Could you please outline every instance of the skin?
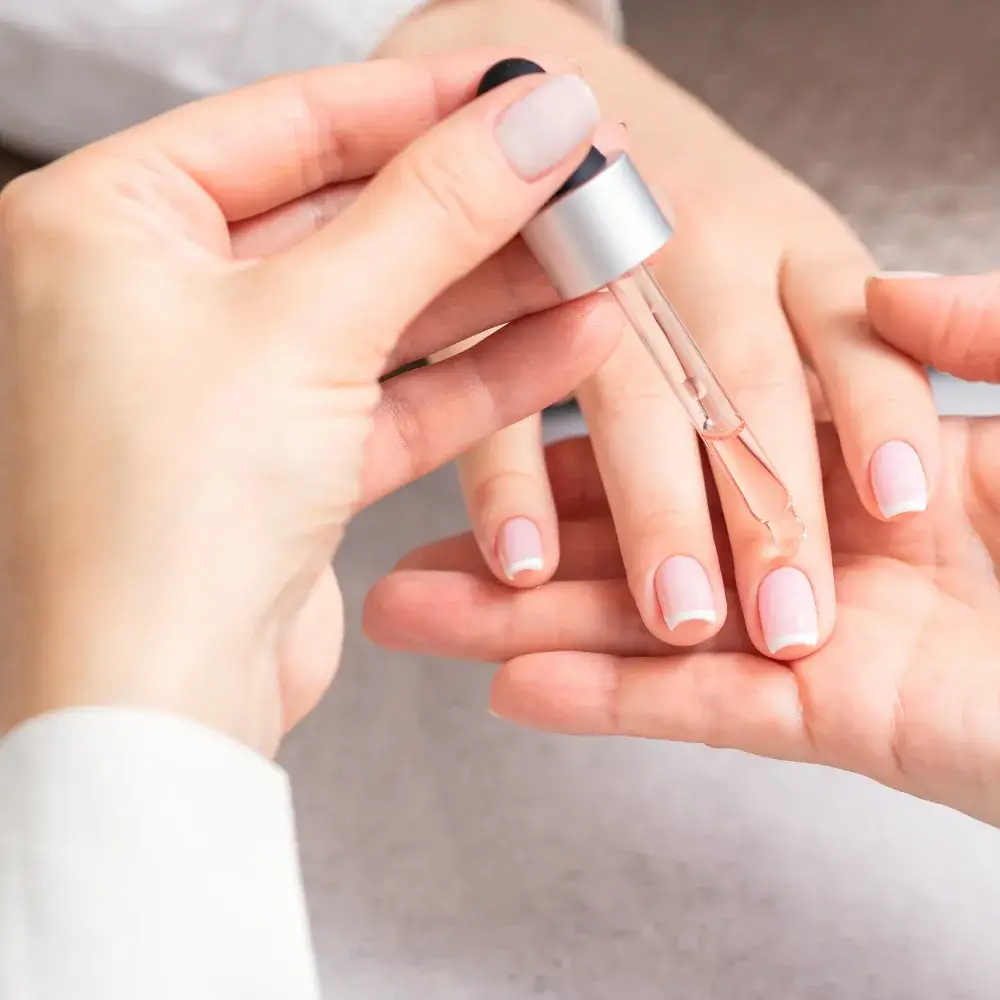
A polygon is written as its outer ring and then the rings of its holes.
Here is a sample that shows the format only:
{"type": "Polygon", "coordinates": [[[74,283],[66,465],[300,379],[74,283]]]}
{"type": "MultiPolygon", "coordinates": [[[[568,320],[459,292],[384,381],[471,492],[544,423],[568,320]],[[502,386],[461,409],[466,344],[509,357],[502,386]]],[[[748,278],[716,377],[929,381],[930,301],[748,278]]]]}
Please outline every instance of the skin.
{"type": "Polygon", "coordinates": [[[351,514],[504,426],[559,398],[609,356],[622,329],[614,307],[602,295],[516,319],[508,266],[496,254],[569,175],[590,137],[535,177],[520,177],[502,151],[495,128],[510,106],[544,81],[518,81],[472,104],[477,80],[503,52],[481,53],[344,67],[285,77],[177,110],[20,178],[0,194],[0,494],[0,734],[33,715],[77,705],[129,705],[181,713],[266,753],[315,704],[337,668],[343,631],[340,591],[330,563],[351,514]],[[379,385],[381,374],[509,318],[505,334],[450,362],[379,385]],[[527,360],[530,374],[514,372],[510,355],[527,360]]]}
{"type": "MultiPolygon", "coordinates": [[[[580,150],[530,182],[514,175],[490,139],[503,112],[540,81],[522,81],[466,106],[494,51],[438,60],[345,68],[284,78],[174,112],[28,175],[0,195],[0,650],[0,732],[40,713],[81,705],[128,705],[181,713],[267,754],[321,695],[337,663],[343,631],[339,592],[329,561],[353,511],[566,392],[616,350],[616,313],[601,296],[517,321],[530,293],[510,277],[515,258],[496,254],[571,171],[580,150]],[[379,387],[381,374],[471,334],[456,318],[474,317],[478,329],[515,319],[503,335],[451,362],[379,387]],[[512,378],[510,356],[528,363],[512,378]],[[391,296],[378,279],[394,275],[391,296]]],[[[1000,602],[992,564],[1000,550],[1000,423],[948,421],[939,432],[946,467],[927,517],[888,525],[870,519],[829,428],[821,434],[841,622],[826,648],[789,668],[754,654],[752,636],[734,622],[697,652],[669,649],[648,632],[631,601],[605,492],[589,444],[568,443],[550,451],[549,470],[567,544],[560,579],[530,592],[501,587],[484,568],[471,536],[424,551],[380,586],[368,604],[368,629],[383,641],[508,659],[496,680],[492,705],[508,718],[569,732],[622,733],[706,742],[846,767],[997,823],[1000,818],[1000,602]]],[[[969,377],[995,377],[1000,356],[1000,276],[964,281],[872,282],[869,315],[887,345],[969,377]]]]}
{"type": "MultiPolygon", "coordinates": [[[[885,441],[903,439],[916,448],[932,488],[937,479],[939,441],[932,399],[924,370],[874,336],[864,317],[864,282],[877,268],[863,245],[828,205],[736,134],[698,102],[573,11],[550,0],[440,0],[403,22],[381,48],[388,55],[445,51],[471,44],[523,44],[559,52],[577,64],[599,97],[608,117],[626,123],[628,149],[676,222],[676,236],[653,262],[655,273],[728,392],[786,481],[807,529],[807,539],[792,563],[808,575],[818,608],[820,645],[832,634],[837,610],[833,557],[809,397],[823,395],[841,439],[847,470],[862,507],[874,521],[884,520],[873,493],[869,468],[876,449],[885,441]]],[[[697,645],[725,628],[727,612],[743,618],[754,648],[767,651],[758,611],[758,591],[765,576],[780,562],[730,486],[702,469],[697,441],[687,419],[635,338],[628,334],[612,357],[576,393],[588,425],[621,550],[630,594],[649,633],[674,645],[697,645]],[[706,570],[714,593],[717,622],[687,622],[671,631],[652,585],[658,566],[674,554],[694,556],[706,570]],[[725,541],[714,531],[706,497],[718,491],[725,520],[725,541]],[[721,556],[731,556],[734,575],[726,579],[721,556]]],[[[486,440],[460,459],[460,476],[477,544],[494,577],[515,588],[532,588],[556,575],[562,557],[556,505],[543,456],[539,418],[533,417],[486,440]],[[527,517],[539,525],[545,568],[506,579],[499,552],[500,528],[511,517],[527,517]]],[[[792,646],[777,653],[782,660],[802,657],[810,649],[792,646]]]]}
{"type": "MultiPolygon", "coordinates": [[[[491,709],[521,724],[565,733],[619,735],[697,742],[857,771],[895,788],[954,807],[1000,826],[1000,592],[994,567],[1000,556],[1000,418],[943,420],[940,426],[942,473],[927,516],[898,523],[875,522],[860,503],[833,426],[817,426],[834,558],[838,624],[828,643],[814,655],[784,666],[757,654],[746,629],[731,621],[717,637],[691,651],[668,646],[649,636],[630,601],[607,498],[591,447],[585,439],[562,442],[548,449],[547,462],[559,512],[565,556],[554,580],[534,590],[515,592],[492,581],[469,536],[446,540],[413,553],[371,593],[366,611],[368,634],[393,647],[505,661],[493,683],[491,709]]],[[[871,320],[889,344],[965,378],[996,380],[1000,357],[1000,275],[979,278],[875,280],[867,288],[871,320]]],[[[731,568],[723,569],[728,585],[736,582],[731,568]]]]}

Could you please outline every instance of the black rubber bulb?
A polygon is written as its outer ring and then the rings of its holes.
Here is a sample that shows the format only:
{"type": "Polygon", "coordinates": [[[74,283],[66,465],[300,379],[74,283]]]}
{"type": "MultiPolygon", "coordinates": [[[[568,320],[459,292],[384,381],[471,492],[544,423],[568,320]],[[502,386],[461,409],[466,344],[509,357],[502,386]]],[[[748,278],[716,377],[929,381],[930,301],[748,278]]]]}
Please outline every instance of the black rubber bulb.
{"type": "MultiPolygon", "coordinates": [[[[477,96],[481,96],[487,92],[516,78],[528,75],[546,73],[542,67],[530,60],[516,57],[503,60],[493,65],[483,76],[477,89],[477,96]]],[[[597,148],[592,146],[584,160],[557,192],[553,200],[579,187],[600,172],[607,164],[607,159],[597,148]]]]}

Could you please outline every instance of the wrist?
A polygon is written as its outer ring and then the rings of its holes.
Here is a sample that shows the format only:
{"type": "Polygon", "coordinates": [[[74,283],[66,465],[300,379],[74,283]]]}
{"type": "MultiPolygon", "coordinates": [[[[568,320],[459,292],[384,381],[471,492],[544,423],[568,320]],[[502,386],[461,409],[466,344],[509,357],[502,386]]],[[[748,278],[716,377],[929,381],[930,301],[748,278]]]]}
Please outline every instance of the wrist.
{"type": "Polygon", "coordinates": [[[400,23],[379,48],[375,55],[388,58],[417,58],[443,52],[480,47],[500,47],[537,55],[550,54],[563,57],[578,68],[596,94],[606,121],[621,121],[627,126],[629,151],[650,182],[685,201],[687,192],[704,183],[705,161],[717,161],[719,171],[741,171],[745,166],[744,157],[735,155],[751,148],[710,110],[587,17],[555,0],[436,0],[400,23]]]}
{"type": "Polygon", "coordinates": [[[587,18],[556,0],[431,0],[398,24],[377,50],[376,56],[390,58],[415,57],[468,48],[495,46],[527,46],[544,49],[548,46],[552,52],[579,62],[577,56],[593,45],[608,42],[607,33],[587,18]]]}
{"type": "MultiPolygon", "coordinates": [[[[203,667],[181,659],[169,661],[158,649],[124,655],[107,644],[56,653],[40,642],[33,655],[8,656],[0,672],[0,737],[34,718],[75,708],[112,708],[150,711],[183,717],[237,741],[267,756],[274,756],[282,733],[277,673],[273,655],[251,656],[253,661],[203,667]]],[[[116,630],[108,628],[105,635],[113,636],[116,630]]]]}

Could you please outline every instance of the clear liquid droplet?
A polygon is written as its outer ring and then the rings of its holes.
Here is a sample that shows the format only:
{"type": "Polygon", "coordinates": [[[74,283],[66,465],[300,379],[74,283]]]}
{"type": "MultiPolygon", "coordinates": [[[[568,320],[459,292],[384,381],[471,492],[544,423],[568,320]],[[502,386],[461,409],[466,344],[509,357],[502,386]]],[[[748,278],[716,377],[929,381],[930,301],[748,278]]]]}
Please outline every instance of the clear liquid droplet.
{"type": "Polygon", "coordinates": [[[806,535],[806,530],[804,524],[793,507],[789,505],[781,515],[763,522],[769,531],[772,542],[778,554],[783,558],[791,558],[796,555],[806,535]]]}

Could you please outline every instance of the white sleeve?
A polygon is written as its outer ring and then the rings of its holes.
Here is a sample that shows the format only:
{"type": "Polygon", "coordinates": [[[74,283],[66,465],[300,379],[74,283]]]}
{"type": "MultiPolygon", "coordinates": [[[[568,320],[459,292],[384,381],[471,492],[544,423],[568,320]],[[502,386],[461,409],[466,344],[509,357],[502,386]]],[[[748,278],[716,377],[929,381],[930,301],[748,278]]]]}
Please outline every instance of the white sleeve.
{"type": "Polygon", "coordinates": [[[184,719],[148,712],[95,709],[61,712],[31,721],[0,743],[0,1000],[178,1000],[316,1000],[319,994],[300,876],[289,784],[283,771],[240,745],[184,719]]]}
{"type": "MultiPolygon", "coordinates": [[[[191,100],[238,87],[268,75],[364,59],[388,36],[394,24],[424,5],[429,0],[208,0],[0,0],[0,143],[40,156],[58,155],[191,100]]],[[[618,0],[570,0],[571,4],[616,32],[622,27],[618,0]]]]}
{"type": "Polygon", "coordinates": [[[233,88],[268,75],[363,59],[371,53],[399,20],[423,5],[423,0],[117,0],[0,0],[0,142],[37,155],[58,155],[187,101],[233,88]]]}

